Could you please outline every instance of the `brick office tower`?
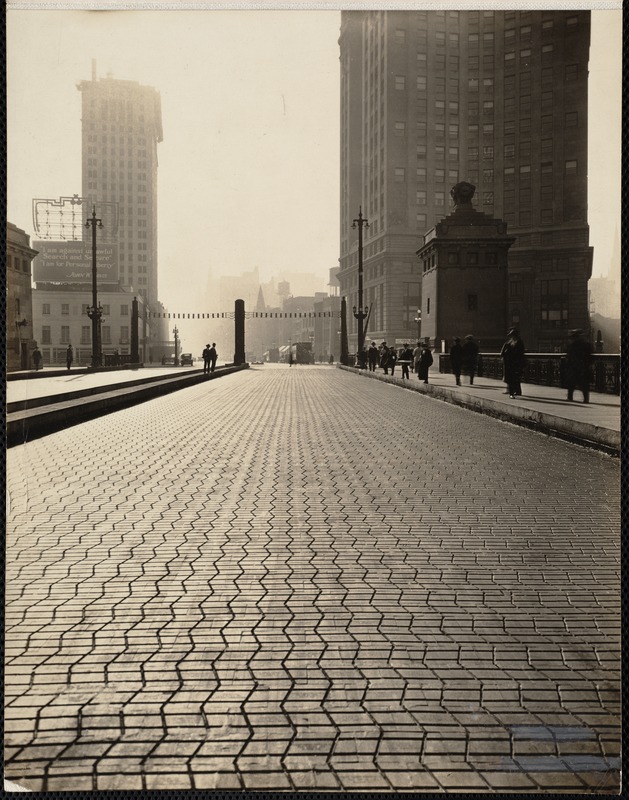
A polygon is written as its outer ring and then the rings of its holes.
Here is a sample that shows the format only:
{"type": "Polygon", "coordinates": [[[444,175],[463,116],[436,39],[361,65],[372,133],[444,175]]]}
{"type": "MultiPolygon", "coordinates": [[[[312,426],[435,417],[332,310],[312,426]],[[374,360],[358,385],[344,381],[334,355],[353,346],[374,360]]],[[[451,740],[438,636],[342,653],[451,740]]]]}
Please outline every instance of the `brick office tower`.
{"type": "MultiPolygon", "coordinates": [[[[118,246],[120,283],[131,287],[143,297],[149,311],[159,312],[158,298],[157,217],[157,144],[162,141],[161,100],[156,89],[131,81],[114,79],[109,75],[98,80],[93,62],[92,80],[79,82],[78,87],[82,94],[82,195],[91,202],[96,202],[97,214],[99,201],[118,203],[118,246]]],[[[158,320],[152,320],[147,333],[155,345],[168,334],[159,328],[158,320]]]]}
{"type": "MultiPolygon", "coordinates": [[[[590,11],[343,11],[340,42],[341,80],[341,176],[340,275],[341,291],[350,308],[357,303],[357,232],[350,227],[360,205],[371,226],[364,231],[364,302],[373,306],[366,339],[417,338],[416,312],[421,295],[421,268],[415,257],[422,235],[450,212],[449,188],[463,179],[476,185],[477,209],[504,220],[516,241],[509,253],[507,323],[518,325],[529,350],[552,350],[563,345],[568,328],[588,328],[587,286],[592,260],[587,219],[587,82],[590,32],[590,11]]],[[[356,324],[349,314],[350,350],[356,343],[356,324]]]]}

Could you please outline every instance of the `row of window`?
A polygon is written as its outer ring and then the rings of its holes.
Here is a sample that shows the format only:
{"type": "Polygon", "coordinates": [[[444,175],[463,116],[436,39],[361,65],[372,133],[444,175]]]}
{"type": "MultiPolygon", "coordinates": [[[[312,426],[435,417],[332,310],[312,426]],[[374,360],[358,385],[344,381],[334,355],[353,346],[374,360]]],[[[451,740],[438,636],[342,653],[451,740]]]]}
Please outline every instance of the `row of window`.
{"type": "MultiPolygon", "coordinates": [[[[61,303],[61,316],[69,316],[71,312],[71,307],[69,303],[61,303]]],[[[42,315],[51,315],[51,303],[42,303],[42,315]]],[[[122,304],[120,307],[120,316],[129,316],[129,304],[122,304]]],[[[110,316],[111,312],[110,308],[110,304],[102,304],[103,315],[110,316]]],[[[89,304],[81,304],[81,315],[87,315],[89,304]]],[[[77,313],[76,306],[72,306],[73,315],[77,313]]]]}
{"type": "MultiPolygon", "coordinates": [[[[52,344],[52,330],[50,325],[43,325],[41,331],[41,336],[40,343],[44,345],[48,345],[52,344]]],[[[103,344],[112,344],[112,335],[111,326],[101,325],[101,339],[103,344]]],[[[60,326],[60,333],[59,344],[71,344],[70,331],[70,326],[60,326]]],[[[80,344],[90,344],[92,335],[92,325],[87,326],[82,326],[80,344]]],[[[121,326],[119,330],[119,344],[129,344],[129,326],[121,326]]]]}
{"type": "Polygon", "coordinates": [[[7,267],[10,269],[14,269],[22,272],[26,274],[30,274],[30,263],[29,259],[20,258],[17,255],[7,254],[7,267]]]}

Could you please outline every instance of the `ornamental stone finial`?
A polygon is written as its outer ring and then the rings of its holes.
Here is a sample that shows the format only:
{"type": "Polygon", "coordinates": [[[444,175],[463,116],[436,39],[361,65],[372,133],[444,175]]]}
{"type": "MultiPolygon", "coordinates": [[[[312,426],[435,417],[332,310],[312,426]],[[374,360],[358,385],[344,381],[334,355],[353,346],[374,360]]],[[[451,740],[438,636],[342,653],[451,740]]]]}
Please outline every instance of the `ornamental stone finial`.
{"type": "Polygon", "coordinates": [[[466,205],[470,204],[476,188],[473,184],[464,181],[458,183],[451,189],[450,194],[454,202],[455,206],[466,205]]]}

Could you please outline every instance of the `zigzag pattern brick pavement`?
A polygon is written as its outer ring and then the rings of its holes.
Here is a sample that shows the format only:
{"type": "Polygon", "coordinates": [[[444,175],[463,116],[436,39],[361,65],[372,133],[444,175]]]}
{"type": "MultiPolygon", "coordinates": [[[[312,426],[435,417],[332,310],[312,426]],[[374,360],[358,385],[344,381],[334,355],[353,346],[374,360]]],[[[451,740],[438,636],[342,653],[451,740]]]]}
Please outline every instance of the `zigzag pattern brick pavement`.
{"type": "Polygon", "coordinates": [[[191,388],[9,450],[8,484],[11,506],[7,532],[5,776],[33,790],[176,789],[614,792],[619,787],[619,478],[616,460],[424,397],[329,368],[264,368],[191,388]]]}

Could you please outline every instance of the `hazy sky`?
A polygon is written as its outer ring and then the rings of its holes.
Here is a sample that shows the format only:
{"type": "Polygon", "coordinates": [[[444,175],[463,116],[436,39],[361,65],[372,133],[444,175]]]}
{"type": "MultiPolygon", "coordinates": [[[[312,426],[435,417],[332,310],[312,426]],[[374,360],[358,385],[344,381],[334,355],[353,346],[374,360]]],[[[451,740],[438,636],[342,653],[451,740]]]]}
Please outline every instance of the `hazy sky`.
{"type": "MultiPolygon", "coordinates": [[[[158,147],[159,295],[171,311],[197,309],[211,275],[236,274],[259,267],[262,280],[283,271],[320,273],[322,291],[330,268],[338,264],[339,190],[339,10],[42,11],[9,9],[7,16],[8,124],[8,219],[33,236],[31,202],[34,197],[57,197],[81,192],[81,96],[75,84],[91,77],[91,60],[96,58],[98,75],[133,80],[157,88],[161,94],[164,140],[158,147]]],[[[590,74],[590,187],[589,210],[595,274],[607,275],[620,214],[621,40],[621,11],[593,11],[590,74]]]]}

